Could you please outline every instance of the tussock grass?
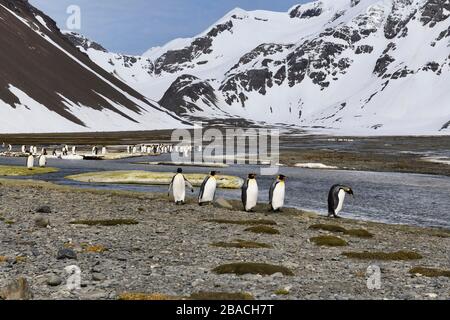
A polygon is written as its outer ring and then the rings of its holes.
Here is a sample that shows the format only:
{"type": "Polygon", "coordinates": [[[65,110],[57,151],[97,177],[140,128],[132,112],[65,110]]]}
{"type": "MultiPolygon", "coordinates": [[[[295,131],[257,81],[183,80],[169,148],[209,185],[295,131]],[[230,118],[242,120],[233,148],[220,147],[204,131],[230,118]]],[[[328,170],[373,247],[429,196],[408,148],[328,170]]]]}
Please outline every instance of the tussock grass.
{"type": "Polygon", "coordinates": [[[415,267],[409,270],[410,275],[411,274],[420,274],[427,277],[450,277],[450,270],[444,270],[435,268],[421,267],[415,267]]]}
{"type": "Polygon", "coordinates": [[[234,301],[241,300],[254,300],[254,297],[249,293],[244,293],[240,292],[236,293],[220,292],[199,292],[197,293],[193,293],[189,298],[189,299],[194,300],[230,300],[234,301]]]}
{"type": "Polygon", "coordinates": [[[364,252],[344,252],[341,254],[347,257],[355,259],[374,260],[382,260],[386,261],[391,260],[415,260],[424,258],[419,253],[411,251],[384,252],[364,252]]]}
{"type": "Polygon", "coordinates": [[[180,300],[180,297],[167,295],[158,293],[122,293],[118,295],[118,300],[129,300],[136,301],[140,300],[141,301],[148,301],[175,300],[180,300]]]}
{"type": "Polygon", "coordinates": [[[0,166],[0,176],[31,176],[35,175],[42,174],[54,173],[59,171],[59,169],[55,168],[49,168],[51,167],[44,168],[36,167],[32,169],[28,169],[27,167],[23,166],[0,166]]]}
{"type": "Polygon", "coordinates": [[[314,224],[309,227],[309,229],[314,230],[322,230],[332,232],[337,232],[345,234],[351,236],[363,238],[372,238],[373,234],[368,231],[364,229],[347,229],[343,227],[338,225],[326,224],[314,224]]]}
{"type": "Polygon", "coordinates": [[[139,222],[133,219],[110,219],[108,220],[78,220],[70,222],[70,224],[77,225],[98,226],[109,226],[128,225],[135,225],[139,222]]]}
{"type": "Polygon", "coordinates": [[[320,236],[316,237],[310,238],[310,241],[314,243],[319,246],[347,246],[348,244],[346,241],[338,237],[332,236],[320,236]]]}
{"type": "Polygon", "coordinates": [[[279,295],[289,295],[290,293],[290,291],[286,289],[279,289],[275,291],[274,294],[279,295]]]}
{"type": "Polygon", "coordinates": [[[276,222],[272,220],[266,220],[262,219],[258,220],[238,220],[218,219],[211,219],[209,220],[204,220],[207,222],[217,223],[222,224],[226,224],[245,225],[276,225],[276,222]]]}
{"type": "Polygon", "coordinates": [[[229,248],[251,249],[266,248],[273,248],[273,246],[268,244],[250,241],[242,240],[236,240],[232,242],[217,242],[210,245],[216,247],[229,248]]]}
{"type": "Polygon", "coordinates": [[[256,226],[250,227],[245,229],[244,231],[245,231],[262,234],[269,234],[273,235],[280,234],[279,230],[276,229],[272,227],[264,225],[258,225],[256,226]]]}
{"type": "MultiPolygon", "coordinates": [[[[155,172],[135,170],[128,171],[108,171],[84,173],[82,174],[67,176],[66,179],[84,182],[97,183],[136,184],[159,185],[168,185],[171,183],[174,173],[168,172],[155,172]]],[[[242,178],[234,176],[220,175],[217,178],[217,188],[235,189],[239,189],[244,182],[242,178]]],[[[205,177],[205,174],[196,174],[186,173],[185,176],[193,185],[199,187],[202,183],[205,177]]]]}
{"type": "Polygon", "coordinates": [[[230,273],[239,275],[250,274],[271,275],[275,273],[281,273],[287,276],[294,276],[293,272],[289,269],[283,266],[274,265],[263,263],[230,263],[232,264],[227,264],[219,266],[213,269],[213,272],[220,274],[230,274],[230,273]]]}

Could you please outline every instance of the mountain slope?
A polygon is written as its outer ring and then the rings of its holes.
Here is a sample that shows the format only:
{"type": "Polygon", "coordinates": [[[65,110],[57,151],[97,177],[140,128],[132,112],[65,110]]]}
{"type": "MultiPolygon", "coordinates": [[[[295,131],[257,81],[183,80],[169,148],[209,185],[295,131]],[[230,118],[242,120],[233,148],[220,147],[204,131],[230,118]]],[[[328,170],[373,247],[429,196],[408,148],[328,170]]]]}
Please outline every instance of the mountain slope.
{"type": "MultiPolygon", "coordinates": [[[[123,68],[114,68],[112,72],[145,95],[159,101],[163,107],[189,119],[241,118],[262,123],[288,125],[341,134],[449,134],[450,127],[450,0],[322,0],[292,7],[287,13],[233,10],[201,34],[191,39],[179,39],[159,48],[150,49],[141,59],[150,67],[143,69],[134,64],[131,78],[123,68]]],[[[90,48],[87,52],[93,58],[99,51],[90,48]]]]}
{"type": "Polygon", "coordinates": [[[81,53],[66,37],[61,34],[54,21],[32,6],[25,0],[10,1],[0,0],[0,132],[10,133],[17,132],[91,131],[103,131],[136,130],[160,128],[169,128],[182,125],[179,118],[160,108],[142,95],[91,61],[87,55],[81,53]]]}

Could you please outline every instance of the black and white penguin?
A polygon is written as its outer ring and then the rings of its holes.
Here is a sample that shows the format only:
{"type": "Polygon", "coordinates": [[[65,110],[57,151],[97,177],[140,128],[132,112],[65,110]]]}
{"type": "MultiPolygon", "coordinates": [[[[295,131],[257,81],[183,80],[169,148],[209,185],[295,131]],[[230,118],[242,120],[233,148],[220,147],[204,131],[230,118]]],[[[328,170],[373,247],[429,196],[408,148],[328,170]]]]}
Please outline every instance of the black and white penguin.
{"type": "Polygon", "coordinates": [[[271,186],[269,193],[269,203],[271,206],[272,211],[280,211],[284,205],[285,195],[285,181],[286,177],[283,175],[279,175],[276,180],[275,180],[271,186]]]}
{"type": "Polygon", "coordinates": [[[217,185],[216,174],[219,173],[215,171],[211,171],[209,176],[205,178],[201,186],[198,200],[200,206],[204,204],[213,202],[214,201],[217,185]]]}
{"type": "Polygon", "coordinates": [[[337,184],[332,186],[329,192],[328,197],[328,217],[338,217],[337,214],[342,210],[345,197],[346,193],[347,194],[353,195],[353,191],[350,187],[342,185],[337,184]]]}
{"type": "Polygon", "coordinates": [[[27,159],[27,167],[30,171],[31,170],[34,168],[34,156],[30,153],[27,159]]]}
{"type": "Polygon", "coordinates": [[[39,167],[43,168],[46,167],[47,163],[46,155],[42,154],[39,158],[39,167]]]}
{"type": "Polygon", "coordinates": [[[249,174],[247,179],[242,187],[242,196],[241,196],[244,208],[244,210],[248,212],[253,210],[252,209],[257,205],[258,195],[258,185],[256,179],[256,174],[249,174]]]}
{"type": "Polygon", "coordinates": [[[185,190],[186,184],[191,190],[191,192],[195,192],[192,185],[185,177],[182,172],[182,168],[178,168],[176,173],[172,179],[168,192],[170,197],[170,194],[171,190],[176,204],[184,204],[185,200],[185,190]]]}

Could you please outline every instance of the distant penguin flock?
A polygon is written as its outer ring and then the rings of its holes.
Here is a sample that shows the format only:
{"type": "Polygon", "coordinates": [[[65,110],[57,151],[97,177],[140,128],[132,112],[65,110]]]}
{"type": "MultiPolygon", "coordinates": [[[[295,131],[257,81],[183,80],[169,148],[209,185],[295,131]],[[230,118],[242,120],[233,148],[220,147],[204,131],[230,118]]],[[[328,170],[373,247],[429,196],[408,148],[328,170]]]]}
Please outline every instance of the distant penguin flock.
{"type": "MultiPolygon", "coordinates": [[[[251,213],[257,205],[259,192],[258,185],[256,178],[256,174],[250,172],[241,189],[241,198],[244,210],[251,213]]],[[[347,186],[336,184],[331,187],[328,197],[328,217],[339,218],[338,214],[342,209],[346,193],[347,194],[353,195],[353,190],[347,186]]],[[[276,212],[280,212],[284,206],[285,202],[286,186],[286,176],[279,174],[271,185],[269,192],[269,203],[271,211],[276,212]]],[[[172,193],[176,205],[185,204],[186,185],[194,192],[192,185],[185,177],[181,168],[178,168],[176,173],[173,177],[169,187],[169,197],[172,193]]],[[[217,171],[211,171],[209,175],[203,180],[198,197],[198,204],[201,206],[208,204],[213,203],[215,198],[217,186],[217,171]]]]}

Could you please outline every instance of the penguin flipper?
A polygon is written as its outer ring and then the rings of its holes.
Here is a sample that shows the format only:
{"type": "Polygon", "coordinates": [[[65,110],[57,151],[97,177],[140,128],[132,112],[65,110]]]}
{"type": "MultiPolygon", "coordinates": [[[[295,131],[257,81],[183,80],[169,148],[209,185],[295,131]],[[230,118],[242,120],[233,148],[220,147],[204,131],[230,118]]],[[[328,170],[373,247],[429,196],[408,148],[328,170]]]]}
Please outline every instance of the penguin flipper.
{"type": "Polygon", "coordinates": [[[202,183],[200,190],[199,197],[199,202],[203,197],[203,196],[206,184],[209,179],[209,177],[206,177],[202,183]]]}
{"type": "Polygon", "coordinates": [[[248,179],[246,179],[246,180],[242,187],[242,192],[241,196],[242,202],[244,206],[244,210],[246,209],[247,197],[248,181],[248,179]]]}
{"type": "Polygon", "coordinates": [[[274,181],[276,182],[273,182],[270,188],[269,193],[269,204],[272,204],[273,194],[277,184],[280,182],[278,181],[274,181]]]}

